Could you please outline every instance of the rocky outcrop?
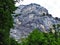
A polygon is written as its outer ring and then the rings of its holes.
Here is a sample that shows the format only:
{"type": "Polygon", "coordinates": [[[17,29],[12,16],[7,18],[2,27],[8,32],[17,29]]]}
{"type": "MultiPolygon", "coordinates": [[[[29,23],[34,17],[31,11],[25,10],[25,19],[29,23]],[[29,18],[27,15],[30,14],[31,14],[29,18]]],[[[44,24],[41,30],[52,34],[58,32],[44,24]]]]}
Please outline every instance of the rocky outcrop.
{"type": "Polygon", "coordinates": [[[31,33],[35,28],[38,28],[40,31],[45,32],[49,32],[50,30],[48,29],[53,28],[53,24],[57,24],[60,23],[60,21],[55,19],[56,18],[51,17],[53,16],[49,14],[47,9],[37,4],[30,4],[28,5],[21,5],[17,8],[18,9],[13,12],[16,14],[12,14],[14,19],[14,24],[13,24],[14,26],[15,27],[10,30],[10,36],[16,39],[17,40],[21,39],[19,38],[24,38],[28,36],[30,32],[31,33]]]}

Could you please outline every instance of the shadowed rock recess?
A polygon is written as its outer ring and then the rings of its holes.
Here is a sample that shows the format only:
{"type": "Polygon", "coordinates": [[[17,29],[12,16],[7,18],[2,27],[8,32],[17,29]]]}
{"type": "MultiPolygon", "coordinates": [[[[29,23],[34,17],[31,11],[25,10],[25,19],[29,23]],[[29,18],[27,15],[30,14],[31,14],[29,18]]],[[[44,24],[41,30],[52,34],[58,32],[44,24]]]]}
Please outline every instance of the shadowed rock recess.
{"type": "Polygon", "coordinates": [[[13,24],[14,26],[15,27],[10,30],[10,36],[16,39],[17,40],[21,39],[22,38],[26,38],[29,34],[30,33],[36,28],[43,32],[49,32],[50,30],[49,29],[54,27],[51,25],[55,24],[59,24],[60,23],[60,19],[58,20],[57,20],[54,18],[53,18],[51,14],[49,14],[47,9],[37,4],[33,3],[32,4],[26,5],[21,5],[13,12],[16,14],[12,14],[14,20],[14,24],[13,24]]]}

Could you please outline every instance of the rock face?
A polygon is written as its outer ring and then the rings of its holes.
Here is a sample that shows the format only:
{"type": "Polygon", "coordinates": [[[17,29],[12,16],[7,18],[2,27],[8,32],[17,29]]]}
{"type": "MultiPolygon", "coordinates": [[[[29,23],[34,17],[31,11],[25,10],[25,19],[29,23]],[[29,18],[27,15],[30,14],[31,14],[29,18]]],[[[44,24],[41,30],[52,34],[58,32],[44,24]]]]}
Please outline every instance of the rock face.
{"type": "Polygon", "coordinates": [[[45,32],[49,32],[50,30],[49,29],[54,27],[51,25],[55,24],[59,24],[60,22],[59,20],[57,20],[54,18],[49,14],[47,9],[37,4],[32,3],[34,4],[24,5],[20,5],[17,9],[17,11],[16,9],[14,13],[16,14],[12,14],[14,19],[14,25],[13,23],[14,27],[15,28],[12,28],[10,32],[10,36],[16,39],[17,40],[21,39],[19,38],[24,38],[28,36],[30,32],[31,33],[35,28],[38,28],[40,31],[45,32]]]}

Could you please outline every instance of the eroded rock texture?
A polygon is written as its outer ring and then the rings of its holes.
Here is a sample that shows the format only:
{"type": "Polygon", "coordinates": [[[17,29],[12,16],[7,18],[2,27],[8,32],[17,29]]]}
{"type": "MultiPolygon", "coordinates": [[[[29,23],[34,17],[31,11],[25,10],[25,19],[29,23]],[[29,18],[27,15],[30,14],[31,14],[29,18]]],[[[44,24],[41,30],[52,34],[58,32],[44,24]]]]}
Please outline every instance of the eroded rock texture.
{"type": "Polygon", "coordinates": [[[14,13],[16,14],[12,14],[14,19],[14,25],[13,23],[14,27],[15,28],[12,28],[10,32],[10,36],[16,39],[17,40],[21,39],[19,38],[24,38],[28,36],[30,32],[31,33],[35,28],[38,28],[40,31],[45,32],[49,32],[49,29],[54,27],[51,25],[60,23],[60,21],[55,19],[56,18],[54,18],[49,14],[47,9],[37,4],[30,4],[28,5],[20,5],[17,9],[17,11],[16,9],[14,13]]]}

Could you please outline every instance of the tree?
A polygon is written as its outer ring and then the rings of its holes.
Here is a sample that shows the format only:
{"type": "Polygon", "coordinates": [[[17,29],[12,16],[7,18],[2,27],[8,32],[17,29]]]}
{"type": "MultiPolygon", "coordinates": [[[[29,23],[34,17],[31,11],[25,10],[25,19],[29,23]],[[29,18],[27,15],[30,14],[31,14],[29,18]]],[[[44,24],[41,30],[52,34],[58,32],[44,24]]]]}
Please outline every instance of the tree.
{"type": "Polygon", "coordinates": [[[14,40],[16,39],[10,38],[11,43],[9,44],[12,45],[18,45],[20,44],[16,41],[14,40]]]}
{"type": "Polygon", "coordinates": [[[1,35],[0,33],[1,37],[2,38],[4,38],[0,40],[0,42],[4,43],[1,45],[10,45],[9,40],[9,36],[10,28],[13,27],[13,19],[11,15],[16,8],[15,9],[15,4],[14,0],[0,0],[0,31],[1,35]],[[3,33],[3,37],[2,35],[3,33]]]}
{"type": "Polygon", "coordinates": [[[0,31],[0,45],[3,45],[3,35],[0,31]]]}
{"type": "Polygon", "coordinates": [[[44,38],[43,32],[41,32],[37,29],[36,29],[31,33],[30,34],[28,37],[28,38],[25,39],[22,43],[22,45],[42,45],[44,38]]]}
{"type": "Polygon", "coordinates": [[[58,38],[54,38],[57,36],[51,32],[47,33],[41,32],[37,29],[36,29],[31,33],[30,34],[27,38],[22,41],[21,45],[59,45],[60,43],[60,38],[56,39],[58,38]]]}

